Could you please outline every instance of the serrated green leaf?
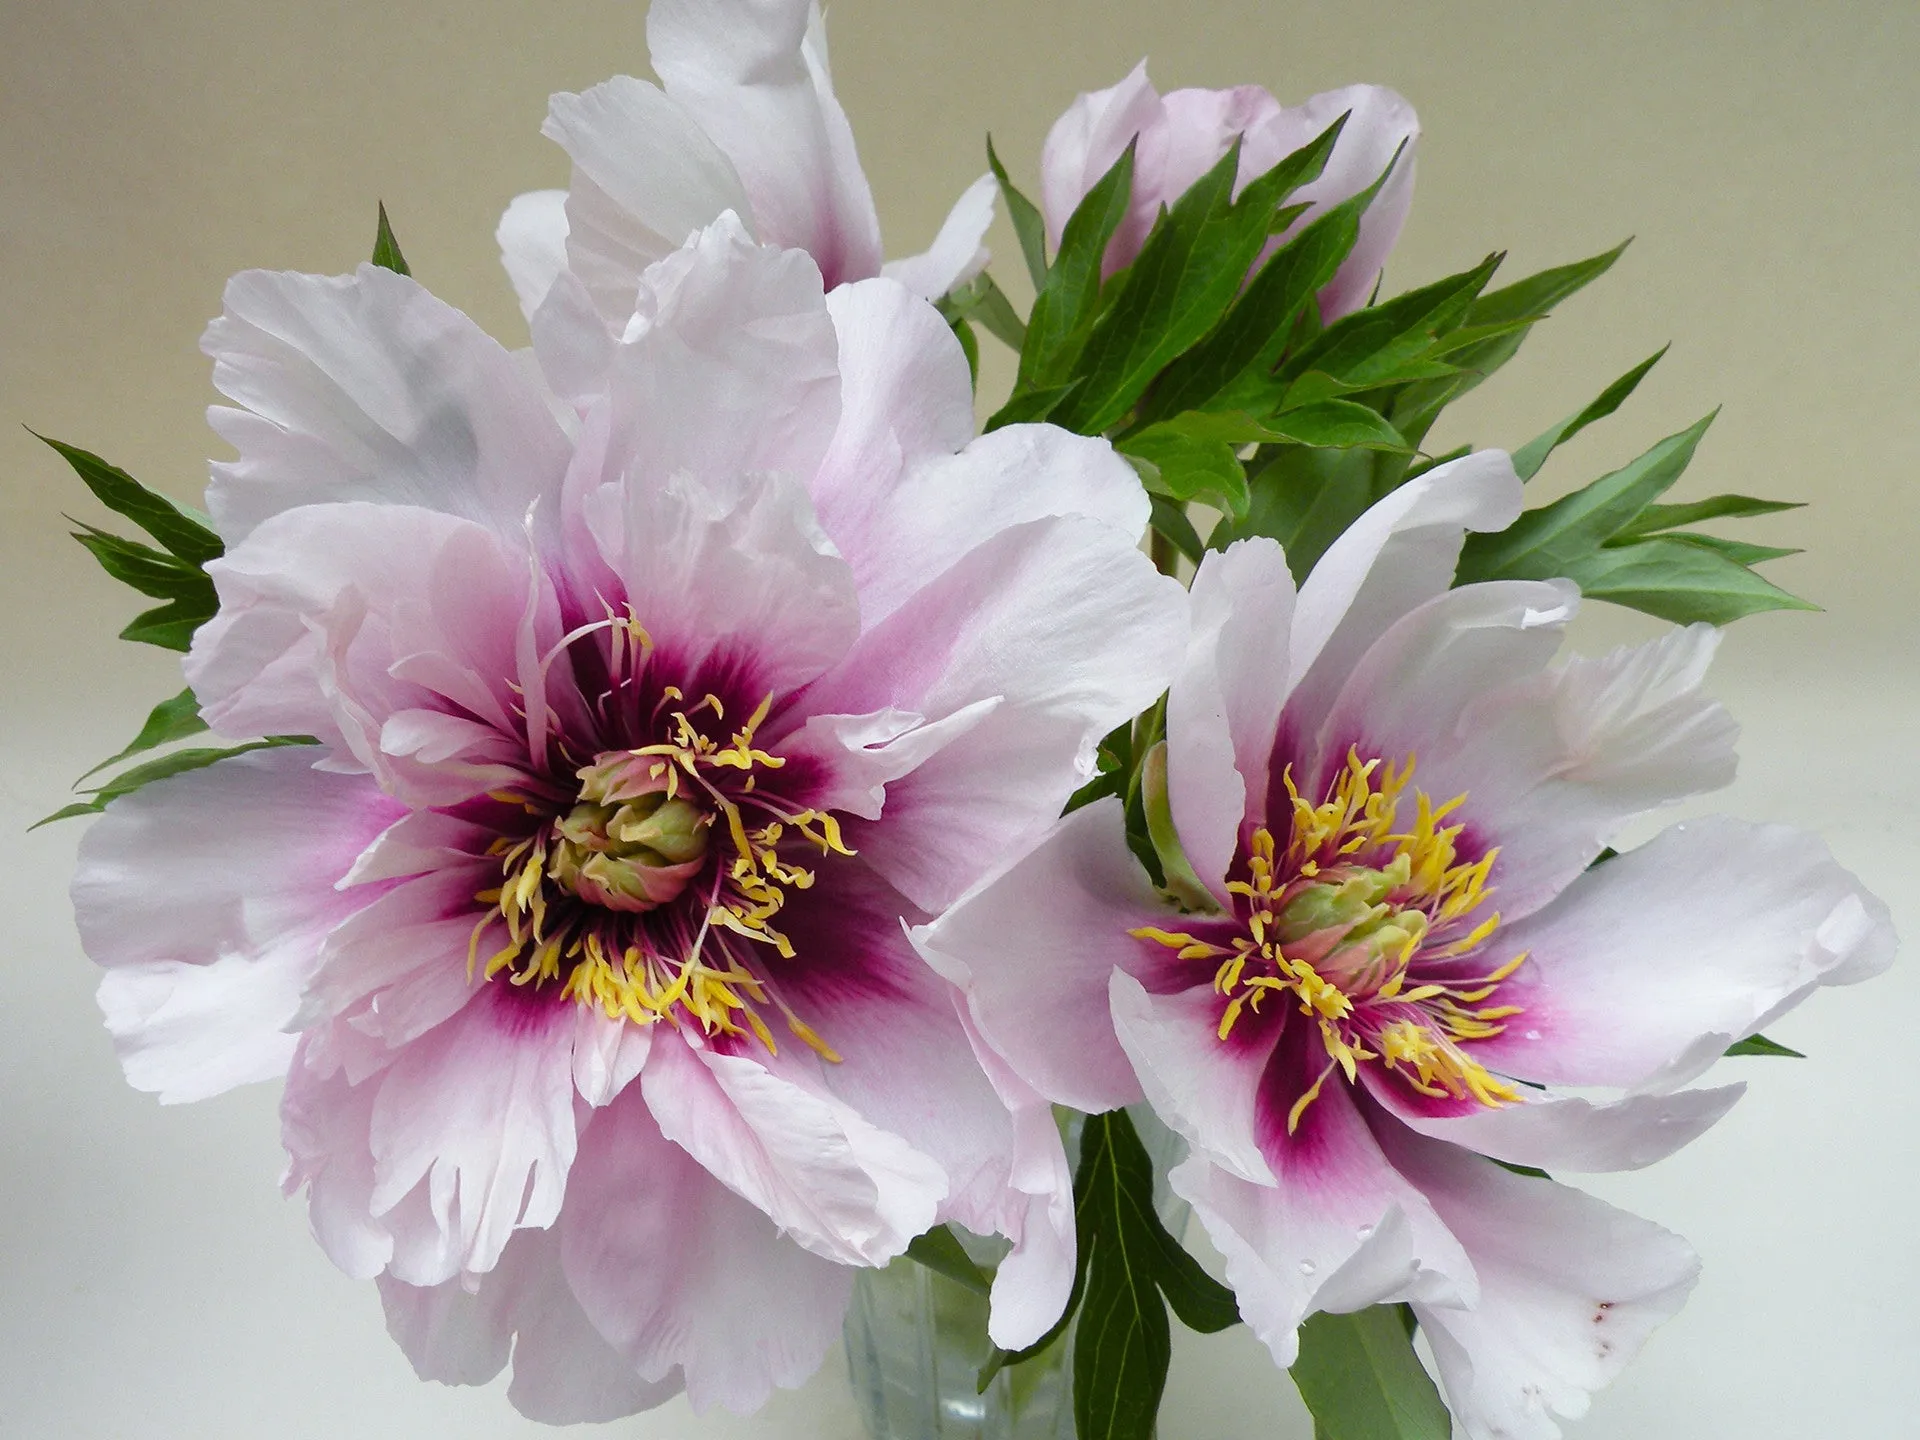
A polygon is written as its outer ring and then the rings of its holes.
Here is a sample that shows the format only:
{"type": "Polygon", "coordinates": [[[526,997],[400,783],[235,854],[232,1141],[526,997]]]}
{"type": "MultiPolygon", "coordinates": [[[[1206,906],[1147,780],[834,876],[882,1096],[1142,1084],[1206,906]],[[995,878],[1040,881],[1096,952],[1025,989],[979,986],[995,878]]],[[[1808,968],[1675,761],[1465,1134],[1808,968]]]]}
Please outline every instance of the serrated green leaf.
{"type": "Polygon", "coordinates": [[[1504,257],[1496,252],[1469,269],[1398,296],[1382,304],[1355,311],[1331,325],[1283,365],[1276,379],[1284,386],[1315,370],[1339,381],[1356,382],[1375,375],[1388,375],[1398,366],[1423,355],[1440,338],[1459,326],[1504,257]]]}
{"type": "Polygon", "coordinates": [[[86,450],[28,431],[60,454],[105,507],[133,521],[170,553],[193,565],[201,566],[224,553],[223,541],[182,506],[140,484],[125,472],[86,450]]]}
{"type": "Polygon", "coordinates": [[[65,818],[103,811],[110,803],[153,782],[207,767],[226,759],[255,750],[291,745],[318,745],[317,739],[301,736],[274,736],[228,748],[190,748],[173,752],[125,771],[102,785],[91,789],[87,800],[69,805],[35,823],[34,828],[65,818]]]}
{"type": "Polygon", "coordinates": [[[1193,436],[1165,426],[1155,426],[1126,439],[1117,447],[1131,460],[1147,462],[1145,468],[1135,464],[1148,491],[1184,504],[1197,500],[1236,517],[1245,515],[1249,501],[1245,474],[1230,441],[1193,436]]]}
{"type": "Polygon", "coordinates": [[[1647,506],[1616,534],[1624,538],[1645,535],[1720,518],[1749,518],[1804,508],[1803,502],[1773,501],[1738,495],[1724,494],[1697,501],[1679,504],[1656,504],[1647,506]]]}
{"type": "Polygon", "coordinates": [[[1756,1034],[1736,1042],[1724,1052],[1727,1057],[1744,1056],[1766,1056],[1786,1058],[1806,1058],[1804,1054],[1772,1041],[1763,1035],[1756,1034]]]}
{"type": "Polygon", "coordinates": [[[1665,438],[1631,463],[1544,507],[1527,511],[1506,531],[1470,535],[1463,549],[1456,584],[1491,579],[1542,579],[1573,575],[1571,568],[1587,560],[1680,477],[1715,414],[1710,414],[1685,431],[1665,438]]]}
{"type": "Polygon", "coordinates": [[[1432,1380],[1418,1358],[1396,1306],[1376,1306],[1351,1314],[1313,1314],[1300,1329],[1300,1355],[1289,1371],[1315,1421],[1316,1433],[1328,1440],[1449,1440],[1452,1430],[1450,1416],[1432,1380]]]}
{"type": "Polygon", "coordinates": [[[907,1245],[906,1254],[920,1264],[983,1296],[990,1293],[992,1278],[977,1265],[948,1226],[939,1225],[916,1237],[907,1245]]]}
{"type": "Polygon", "coordinates": [[[1136,139],[1088,192],[1064,226],[1060,247],[1031,308],[1015,392],[1056,389],[1074,379],[1076,362],[1097,315],[1101,298],[1102,266],[1107,246],[1129,208],[1136,139]]]}
{"type": "Polygon", "coordinates": [[[198,701],[190,687],[155,706],[134,739],[123,750],[94,766],[79,778],[83,780],[130,757],[206,730],[207,726],[200,716],[198,701]]]}
{"type": "Polygon", "coordinates": [[[1356,448],[1405,452],[1409,449],[1404,439],[1392,425],[1371,408],[1351,401],[1332,399],[1319,401],[1283,412],[1267,419],[1264,423],[1273,438],[1315,448],[1346,449],[1356,448]]]}
{"type": "Polygon", "coordinates": [[[1072,394],[1080,382],[1076,380],[1063,385],[1044,389],[1021,391],[1017,389],[1004,405],[990,417],[983,427],[983,432],[990,432],[1014,423],[1037,423],[1047,420],[1052,410],[1072,394]]]}
{"type": "Polygon", "coordinates": [[[1639,610],[1673,622],[1724,625],[1751,614],[1784,609],[1813,610],[1818,607],[1787,592],[1709,546],[1693,543],[1695,537],[1663,535],[1596,549],[1562,567],[1560,573],[1577,583],[1585,595],[1639,610]]]}
{"type": "Polygon", "coordinates": [[[1468,315],[1468,323],[1477,325],[1549,314],[1555,306],[1607,272],[1631,243],[1631,237],[1609,250],[1582,260],[1544,270],[1484,295],[1473,304],[1468,315]]]}
{"type": "Polygon", "coordinates": [[[384,203],[379,202],[376,236],[370,263],[402,275],[411,274],[391,227],[384,203]]]}
{"type": "Polygon", "coordinates": [[[1239,141],[1160,218],[1127,271],[1114,279],[1118,290],[1096,323],[1079,360],[1087,383],[1060,415],[1060,422],[1085,434],[1102,433],[1131,409],[1160,371],[1210,333],[1238,299],[1259,256],[1271,238],[1281,200],[1320,174],[1346,120],[1344,115],[1319,136],[1234,192],[1241,153],[1239,141]]]}
{"type": "Polygon", "coordinates": [[[989,137],[987,143],[988,159],[1020,245],[1027,269],[1037,294],[1045,287],[1048,271],[1044,218],[1032,202],[1011,183],[989,137]]]}
{"type": "Polygon", "coordinates": [[[202,569],[173,555],[80,522],[82,529],[71,533],[93,556],[109,576],[147,596],[160,599],[184,600],[205,599],[210,615],[217,602],[213,584],[202,569]]]}
{"type": "Polygon", "coordinates": [[[1641,380],[1667,352],[1670,346],[1665,346],[1614,381],[1594,400],[1581,410],[1543,433],[1514,453],[1512,458],[1515,469],[1523,481],[1533,478],[1554,449],[1594,422],[1612,414],[1631,394],[1641,380]]]}

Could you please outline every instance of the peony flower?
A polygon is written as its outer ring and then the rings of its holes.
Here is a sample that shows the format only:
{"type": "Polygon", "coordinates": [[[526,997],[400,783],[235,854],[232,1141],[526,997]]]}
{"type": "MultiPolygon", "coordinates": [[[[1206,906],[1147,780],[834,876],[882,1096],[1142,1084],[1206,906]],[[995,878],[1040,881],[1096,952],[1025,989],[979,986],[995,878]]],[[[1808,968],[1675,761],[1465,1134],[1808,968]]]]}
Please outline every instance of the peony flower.
{"type": "Polygon", "coordinates": [[[759,246],[727,215],[641,277],[641,307],[579,416],[556,403],[514,358],[408,278],[369,266],[343,279],[255,272],[236,277],[204,342],[232,408],[211,415],[239,458],[215,467],[208,502],[229,549],[212,567],[221,610],[197,635],[185,668],[211,726],[227,735],[306,734],[321,744],[254,751],[119,800],[86,836],[73,894],[85,948],[106,969],[100,999],[132,1083],[177,1101],[284,1074],[288,1192],[306,1189],[315,1237],[349,1275],[379,1278],[391,1328],[423,1376],[479,1384],[513,1360],[512,1401],[546,1421],[609,1419],[685,1390],[693,1404],[749,1408],[810,1374],[838,1333],[854,1267],[886,1264],[926,1227],[948,1220],[1016,1242],[995,1283],[992,1333],[1002,1345],[1030,1343],[1061,1311],[1074,1263],[1065,1160],[1046,1106],[1010,1076],[982,1070],[952,991],[919,961],[905,937],[1009,852],[1036,840],[1091,771],[1097,738],[1163,687],[1183,643],[1184,598],[1136,549],[1147,506],[1132,471],[1104,442],[1022,425],[976,439],[966,359],[936,310],[888,279],[824,288],[808,255],[759,246]]]}
{"type": "Polygon", "coordinates": [[[1378,181],[1403,145],[1408,147],[1362,217],[1357,244],[1318,298],[1325,322],[1365,305],[1410,208],[1415,170],[1412,146],[1420,131],[1412,106],[1391,89],[1360,84],[1322,93],[1293,108],[1283,107],[1267,90],[1251,85],[1222,90],[1184,89],[1160,95],[1147,77],[1144,60],[1123,81],[1107,90],[1081,94],[1053,126],[1043,146],[1041,204],[1050,242],[1057,247],[1066,222],[1082,199],[1137,137],[1131,204],[1107,248],[1103,271],[1108,275],[1132,262],[1159,214],[1224,157],[1237,137],[1242,141],[1236,190],[1309,142],[1344,114],[1351,113],[1322,175],[1291,198],[1310,206],[1275,242],[1378,181]]]}
{"type": "Polygon", "coordinates": [[[995,186],[987,174],[963,192],[928,251],[883,265],[879,221],[846,116],[833,92],[822,16],[815,0],[652,0],[647,19],[648,44],[660,86],[622,75],[577,94],[553,95],[543,132],[565,149],[574,164],[570,189],[526,193],[511,203],[496,232],[505,267],[529,318],[564,271],[577,277],[610,325],[620,326],[632,312],[641,271],[729,209],[763,242],[810,252],[830,287],[885,273],[930,300],[977,276],[990,258],[982,242],[994,216],[995,186]]]}
{"type": "Polygon", "coordinates": [[[1603,848],[1629,818],[1732,778],[1734,724],[1699,688],[1718,636],[1700,625],[1603,656],[1551,663],[1578,595],[1566,582],[1498,582],[1448,589],[1464,532],[1509,524],[1521,491],[1506,456],[1487,451],[1430,471],[1379,502],[1331,547],[1297,592],[1277,545],[1253,539],[1206,557],[1193,582],[1190,649],[1167,700],[1164,792],[1149,769],[1147,803],[1168,885],[1158,890],[1129,850],[1117,799],[1071,813],[1033,853],[984,883],[916,937],[931,962],[965,987],[980,1035],[1051,1100],[1098,1112],[1146,1097],[1192,1147],[1171,1177],[1222,1254],[1243,1315],[1283,1366],[1297,1356],[1296,1329],[1309,1313],[1409,1301],[1429,1341],[1455,1418],[1475,1440],[1548,1440],[1684,1301],[1697,1261],[1679,1237],[1563,1186],[1500,1165],[1592,1172],[1643,1166],[1687,1143],[1721,1116],[1744,1088],[1683,1089],[1724,1052],[1823,985],[1857,982],[1887,965],[1894,942],[1886,911],[1807,834],[1720,818],[1687,821],[1602,864],[1603,848]]]}

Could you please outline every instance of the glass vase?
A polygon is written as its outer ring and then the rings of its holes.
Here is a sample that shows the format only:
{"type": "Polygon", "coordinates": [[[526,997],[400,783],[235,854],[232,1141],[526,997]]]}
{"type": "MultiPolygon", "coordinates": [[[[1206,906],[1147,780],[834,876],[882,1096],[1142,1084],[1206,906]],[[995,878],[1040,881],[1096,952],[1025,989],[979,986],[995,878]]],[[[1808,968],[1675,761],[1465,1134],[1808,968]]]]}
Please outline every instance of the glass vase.
{"type": "MultiPolygon", "coordinates": [[[[1041,1355],[999,1372],[983,1392],[976,1380],[989,1352],[986,1297],[904,1256],[883,1269],[860,1272],[845,1324],[844,1345],[855,1397],[869,1440],[1073,1440],[1072,1357],[1075,1326],[1071,1326],[1041,1355]]],[[[1128,1111],[1155,1169],[1155,1208],[1175,1238],[1183,1236],[1189,1208],[1167,1188],[1166,1171],[1184,1152],[1184,1142],[1142,1106],[1128,1111]]],[[[954,1232],[976,1261],[991,1267],[1006,1252],[1005,1240],[972,1236],[954,1226],[954,1232]]],[[[1065,1129],[1070,1159],[1077,1155],[1080,1120],[1076,1114],[1065,1129]]]]}

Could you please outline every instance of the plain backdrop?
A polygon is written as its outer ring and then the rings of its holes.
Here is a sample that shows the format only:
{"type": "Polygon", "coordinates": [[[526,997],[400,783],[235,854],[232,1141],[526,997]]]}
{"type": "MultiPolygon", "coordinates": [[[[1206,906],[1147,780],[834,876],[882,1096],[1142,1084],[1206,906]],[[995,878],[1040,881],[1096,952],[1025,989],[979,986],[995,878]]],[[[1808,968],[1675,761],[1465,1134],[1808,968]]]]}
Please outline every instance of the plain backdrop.
{"type": "MultiPolygon", "coordinates": [[[[537,133],[548,93],[646,67],[642,5],[631,0],[3,0],[0,30],[0,904],[0,1435],[67,1440],[173,1437],[504,1437],[540,1434],[492,1391],[422,1386],[384,1335],[374,1290],[336,1275],[307,1236],[301,1206],[282,1199],[272,1088],[166,1110],[121,1083],[64,897],[78,826],[22,833],[180,681],[168,655],[112,639],[133,606],[64,536],[63,512],[100,519],[79,485],[20,425],[84,444],[184,498],[204,483],[207,366],[195,343],[229,273],[251,265],[340,272],[366,256],[382,196],[417,276],[514,345],[525,337],[490,240],[498,212],[517,191],[565,183],[565,159],[537,133]]],[[[835,69],[895,255],[920,249],[982,161],[986,129],[1030,188],[1044,129],[1078,90],[1111,84],[1144,54],[1161,86],[1259,81],[1290,99],[1360,79],[1397,86],[1424,118],[1415,209],[1388,271],[1390,289],[1432,279],[1504,247],[1515,275],[1639,237],[1613,274],[1540,329],[1518,361],[1452,416],[1436,443],[1521,444],[1666,340],[1675,347],[1625,411],[1556,455],[1539,489],[1583,481],[1724,403],[1679,497],[1733,490],[1812,502],[1737,533],[1808,549],[1769,571],[1827,613],[1760,616],[1734,627],[1713,685],[1746,723],[1742,778],[1714,806],[1816,826],[1918,935],[1915,603],[1920,305],[1912,245],[1920,226],[1920,6],[1895,3],[1266,3],[1262,0],[838,0],[830,19],[835,69]]],[[[1727,1061],[1753,1088],[1727,1122],[1673,1161],[1590,1187],[1688,1234],[1707,1259],[1697,1296],[1573,1433],[1580,1440],[1721,1440],[1920,1434],[1912,1407],[1916,1152],[1913,964],[1862,989],[1823,993],[1772,1032],[1811,1059],[1727,1061]]],[[[1287,1381],[1242,1331],[1179,1341],[1161,1433],[1168,1440],[1311,1434],[1287,1381]]],[[[812,1383],[748,1419],[669,1408],[609,1427],[616,1436],[850,1437],[858,1433],[837,1353],[812,1383]]],[[[1590,646],[1651,628],[1614,611],[1582,618],[1590,646]]],[[[989,387],[1008,372],[989,339],[989,387]]]]}

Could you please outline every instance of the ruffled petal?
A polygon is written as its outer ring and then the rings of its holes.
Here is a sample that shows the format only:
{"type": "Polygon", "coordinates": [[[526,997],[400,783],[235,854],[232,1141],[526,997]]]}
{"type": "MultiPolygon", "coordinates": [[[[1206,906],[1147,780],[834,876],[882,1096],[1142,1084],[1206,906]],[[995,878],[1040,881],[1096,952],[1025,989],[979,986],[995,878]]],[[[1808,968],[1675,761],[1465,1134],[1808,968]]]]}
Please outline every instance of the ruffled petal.
{"type": "Polygon", "coordinates": [[[529,505],[556,489],[568,463],[568,444],[546,401],[509,354],[465,316],[435,298],[408,277],[365,264],[352,276],[328,277],[259,271],[238,274],[226,287],[225,312],[208,327],[201,347],[214,360],[214,385],[244,409],[212,408],[212,427],[240,453],[235,461],[214,463],[207,501],[217,526],[230,545],[282,510],[317,502],[355,500],[415,505],[459,515],[512,535],[521,532],[529,505]]]}
{"type": "Polygon", "coordinates": [[[1139,1085],[1102,998],[1113,970],[1145,968],[1146,950],[1127,930],[1165,921],[1165,908],[1126,842],[1120,802],[1107,797],[1072,813],[1024,858],[959,900],[936,921],[913,931],[914,942],[928,962],[963,990],[982,1039],[1019,1077],[1052,1101],[1096,1114],[1140,1100],[1139,1085]]]}
{"type": "Polygon", "coordinates": [[[1678,1311],[1697,1278],[1699,1261],[1684,1240],[1652,1224],[1552,1182],[1516,1175],[1463,1150],[1396,1130],[1388,1121],[1379,1137],[1397,1169],[1419,1188],[1466,1249],[1480,1281],[1478,1301],[1464,1308],[1414,1300],[1415,1313],[1432,1346],[1450,1409],[1469,1440],[1557,1440],[1562,1432],[1554,1417],[1578,1418],[1588,1410],[1590,1394],[1618,1376],[1655,1327],[1678,1311]]]}
{"type": "Polygon", "coordinates": [[[494,234],[503,265],[524,314],[530,318],[545,298],[558,275],[567,267],[567,192],[560,190],[541,190],[516,196],[503,214],[494,234]]]}
{"type": "MultiPolygon", "coordinates": [[[[553,95],[541,132],[565,149],[574,166],[564,208],[565,265],[584,287],[601,319],[618,333],[634,313],[642,272],[729,210],[752,227],[753,211],[733,164],[685,108],[650,83],[618,75],[579,94],[553,95]]],[[[532,314],[525,289],[520,291],[524,307],[532,314]]]]}
{"type": "Polygon", "coordinates": [[[647,15],[647,31],[652,63],[669,97],[684,108],[732,163],[750,199],[759,235],[770,243],[809,251],[832,286],[878,275],[881,263],[880,231],[871,193],[858,160],[850,125],[832,90],[824,30],[817,5],[801,0],[728,0],[655,0],[647,15]]]}
{"type": "Polygon", "coordinates": [[[1249,801],[1262,802],[1267,793],[1267,771],[1286,690],[1289,636],[1296,590],[1279,546],[1269,539],[1240,540],[1203,558],[1191,586],[1190,629],[1185,664],[1170,686],[1167,711],[1168,783],[1172,814],[1188,861],[1225,904],[1224,879],[1235,856],[1249,801]]]}
{"type": "Polygon", "coordinates": [[[976,179],[958,198],[927,252],[886,263],[881,272],[921,297],[935,301],[977,277],[992,258],[983,241],[995,217],[998,192],[997,180],[989,173],[976,179]]]}
{"type": "Polygon", "coordinates": [[[677,1371],[653,1383],[641,1378],[588,1321],[561,1271],[559,1237],[551,1231],[518,1231],[495,1267],[471,1292],[457,1279],[421,1288],[381,1275],[379,1288],[389,1331],[422,1379],[457,1385],[485,1385],[506,1366],[510,1347],[514,1369],[507,1396],[516,1409],[534,1420],[553,1425],[603,1422],[656,1407],[683,1390],[677,1371]]]}
{"type": "Polygon", "coordinates": [[[817,1095],[777,1076],[748,1055],[726,1055],[661,1036],[655,1044],[641,1077],[641,1090],[663,1135],[683,1147],[728,1188],[767,1214],[779,1229],[816,1254],[849,1265],[881,1265],[903,1252],[909,1240],[932,1224],[948,1183],[941,1166],[896,1135],[880,1129],[846,1104],[817,1095]]]}
{"type": "Polygon", "coordinates": [[[1157,573],[1127,537],[1104,523],[1072,515],[1018,524],[972,550],[861,638],[843,662],[810,689],[803,704],[809,713],[864,713],[891,706],[938,719],[992,696],[1002,700],[993,713],[890,787],[883,821],[850,825],[850,840],[876,870],[925,910],[941,909],[1002,858],[1032,844],[1047,830],[1072,792],[1090,776],[1100,736],[1150,702],[1165,686],[1184,638],[1184,596],[1177,583],[1157,573]]]}
{"type": "Polygon", "coordinates": [[[381,1080],[371,1119],[374,1186],[368,1202],[376,1215],[392,1210],[423,1180],[433,1225],[450,1244],[451,1271],[440,1276],[405,1275],[412,1283],[429,1283],[492,1269],[516,1228],[549,1226],[558,1214],[576,1142],[571,1048],[572,1007],[555,1005],[505,984],[487,985],[454,1016],[404,1048],[381,1080]]]}
{"type": "Polygon", "coordinates": [[[107,969],[99,999],[130,1083],[169,1103],[204,1098],[243,1083],[285,1073],[296,1039],[286,1031],[328,931],[379,897],[383,885],[336,889],[358,855],[401,812],[365,779],[312,770],[317,752],[307,746],[254,752],[150,785],[115,802],[83,837],[71,892],[82,943],[90,957],[107,969]]]}
{"type": "Polygon", "coordinates": [[[596,1116],[583,1135],[560,1227],[560,1255],[573,1292],[597,1331],[635,1373],[668,1381],[683,1374],[689,1401],[697,1411],[717,1404],[742,1413],[759,1407],[776,1387],[797,1387],[813,1373],[839,1335],[854,1273],[850,1268],[821,1259],[783,1235],[766,1215],[715,1179],[681,1147],[664,1138],[639,1091],[630,1091],[596,1116]]]}
{"type": "Polygon", "coordinates": [[[1531,956],[1502,991],[1502,1001],[1524,1007],[1503,1033],[1479,1046],[1489,1065],[1520,1077],[1552,1083],[1672,1089],[1701,1073],[1733,1043],[1763,1028],[1824,984],[1853,983],[1886,969],[1897,943],[1886,907],[1836,862],[1819,839],[1788,827],[1709,817],[1672,826],[1650,842],[1590,869],[1553,904],[1501,932],[1507,944],[1531,956]]]}

